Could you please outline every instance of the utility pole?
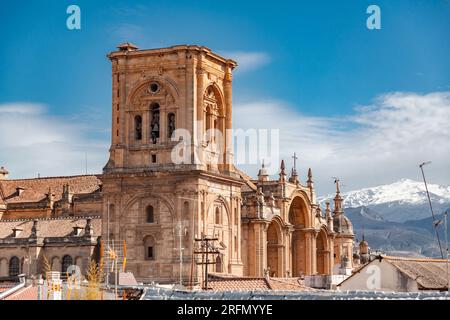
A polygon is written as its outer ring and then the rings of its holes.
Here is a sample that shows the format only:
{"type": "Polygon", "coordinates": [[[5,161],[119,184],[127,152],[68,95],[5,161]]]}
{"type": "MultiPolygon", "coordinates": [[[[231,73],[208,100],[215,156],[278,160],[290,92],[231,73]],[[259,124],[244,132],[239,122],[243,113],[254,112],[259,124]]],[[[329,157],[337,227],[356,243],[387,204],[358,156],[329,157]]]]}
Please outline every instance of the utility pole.
{"type": "MultiPolygon", "coordinates": [[[[109,226],[110,216],[110,202],[108,199],[107,204],[107,240],[106,247],[108,251],[110,244],[110,233],[109,229],[110,225],[109,226]]],[[[107,265],[106,271],[107,269],[106,276],[106,288],[109,288],[109,268],[107,265]]]]}
{"type": "Polygon", "coordinates": [[[429,204],[431,213],[432,214],[433,226],[434,227],[437,238],[440,251],[442,259],[444,259],[444,257],[442,249],[439,235],[437,227],[438,227],[439,223],[439,221],[436,221],[434,213],[432,206],[431,200],[428,189],[423,168],[423,166],[424,166],[431,163],[429,160],[428,162],[424,162],[419,165],[419,166],[421,170],[423,179],[425,186],[426,191],[429,204]]]}
{"type": "Polygon", "coordinates": [[[175,249],[179,251],[179,282],[181,286],[183,283],[182,278],[183,260],[183,254],[185,249],[182,245],[182,232],[183,228],[182,226],[182,222],[180,221],[177,227],[178,231],[179,243],[178,249],[175,249]]]}
{"type": "Polygon", "coordinates": [[[209,289],[208,284],[208,265],[213,264],[215,264],[215,261],[211,262],[209,262],[209,254],[220,254],[219,249],[215,247],[214,246],[214,241],[218,241],[220,239],[216,238],[211,238],[207,236],[202,236],[202,238],[198,239],[199,238],[193,239],[197,242],[200,242],[200,250],[194,251],[194,254],[201,254],[202,256],[202,262],[197,262],[198,265],[205,265],[205,277],[203,289],[208,290],[209,289]]]}
{"type": "Polygon", "coordinates": [[[446,250],[446,262],[447,280],[447,291],[450,292],[450,287],[449,268],[449,255],[448,236],[448,222],[447,218],[448,214],[448,210],[446,210],[444,214],[445,220],[445,232],[446,250]]]}

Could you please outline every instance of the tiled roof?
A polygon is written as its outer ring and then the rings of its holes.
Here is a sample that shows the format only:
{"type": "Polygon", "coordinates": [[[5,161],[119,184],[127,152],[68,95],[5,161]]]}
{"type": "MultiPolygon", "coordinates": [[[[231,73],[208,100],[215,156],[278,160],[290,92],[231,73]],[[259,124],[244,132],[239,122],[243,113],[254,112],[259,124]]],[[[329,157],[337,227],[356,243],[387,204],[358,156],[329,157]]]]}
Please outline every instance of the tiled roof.
{"type": "Polygon", "coordinates": [[[288,291],[292,290],[299,291],[316,291],[315,289],[305,286],[303,282],[304,281],[299,278],[269,278],[268,281],[270,286],[272,290],[277,290],[288,291]]]}
{"type": "Polygon", "coordinates": [[[353,271],[352,275],[347,278],[338,285],[339,286],[353,278],[358,273],[373,262],[377,260],[380,261],[384,260],[396,268],[406,276],[417,282],[418,288],[421,290],[447,290],[447,261],[443,259],[421,258],[396,257],[394,256],[384,256],[380,255],[375,259],[365,264],[359,268],[353,271]]]}
{"type": "MultiPolygon", "coordinates": [[[[86,225],[86,217],[62,217],[58,218],[51,218],[37,219],[38,236],[43,237],[61,237],[73,235],[73,227],[77,226],[83,228],[80,234],[80,236],[84,235],[84,229],[86,225]]],[[[30,237],[33,224],[33,219],[21,219],[19,220],[0,220],[0,239],[12,237],[13,229],[18,228],[23,230],[17,235],[17,238],[26,238],[30,237]]],[[[92,223],[91,221],[94,236],[100,236],[101,232],[101,218],[97,216],[92,218],[92,223]]]]}
{"type": "Polygon", "coordinates": [[[447,264],[446,260],[438,259],[410,258],[406,258],[386,256],[382,258],[394,266],[401,272],[417,282],[419,289],[430,290],[445,290],[447,287],[447,264]]]}
{"type": "Polygon", "coordinates": [[[244,277],[234,277],[226,276],[222,278],[218,276],[213,276],[208,282],[208,287],[216,291],[255,291],[264,290],[299,291],[313,291],[314,289],[305,286],[299,278],[270,278],[244,277]]]}
{"type": "Polygon", "coordinates": [[[271,290],[268,284],[264,278],[230,278],[228,279],[213,279],[208,282],[208,287],[215,291],[246,291],[267,290],[271,290]]]}
{"type": "Polygon", "coordinates": [[[241,170],[239,169],[235,166],[234,168],[235,170],[245,182],[245,183],[242,187],[242,192],[245,192],[256,191],[257,189],[256,185],[252,182],[252,177],[251,177],[241,170]]]}
{"type": "Polygon", "coordinates": [[[17,282],[0,282],[0,294],[8,290],[9,290],[18,284],[17,282]]]}
{"type": "Polygon", "coordinates": [[[70,191],[74,194],[84,194],[91,193],[99,189],[101,182],[97,176],[93,175],[81,175],[79,176],[53,177],[29,179],[5,180],[0,180],[0,187],[2,190],[3,196],[3,201],[9,204],[20,203],[38,202],[44,200],[50,188],[54,196],[54,201],[57,201],[61,199],[63,191],[63,186],[67,184],[70,186],[70,191]],[[20,195],[17,194],[17,188],[24,188],[20,195]]]}
{"type": "Polygon", "coordinates": [[[29,286],[21,289],[7,296],[4,300],[37,300],[38,298],[38,292],[37,287],[29,286]]]}

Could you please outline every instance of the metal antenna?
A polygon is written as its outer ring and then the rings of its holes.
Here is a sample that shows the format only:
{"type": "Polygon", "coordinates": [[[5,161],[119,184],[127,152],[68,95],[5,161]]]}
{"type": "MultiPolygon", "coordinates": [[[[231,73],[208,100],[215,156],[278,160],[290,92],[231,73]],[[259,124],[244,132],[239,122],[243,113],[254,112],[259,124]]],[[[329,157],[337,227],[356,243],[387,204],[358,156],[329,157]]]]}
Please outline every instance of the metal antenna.
{"type": "Polygon", "coordinates": [[[449,268],[449,255],[448,236],[448,222],[447,218],[448,214],[448,209],[447,209],[444,214],[445,222],[445,232],[446,250],[446,262],[447,280],[447,291],[450,292],[450,287],[449,268]]]}
{"type": "Polygon", "coordinates": [[[441,221],[436,221],[431,201],[424,172],[423,167],[423,166],[427,165],[431,163],[431,161],[427,161],[420,164],[419,166],[421,170],[422,175],[426,191],[430,209],[432,215],[432,219],[433,227],[434,227],[437,238],[440,251],[442,259],[444,259],[444,255],[443,253],[441,244],[439,234],[437,229],[441,221]]]}

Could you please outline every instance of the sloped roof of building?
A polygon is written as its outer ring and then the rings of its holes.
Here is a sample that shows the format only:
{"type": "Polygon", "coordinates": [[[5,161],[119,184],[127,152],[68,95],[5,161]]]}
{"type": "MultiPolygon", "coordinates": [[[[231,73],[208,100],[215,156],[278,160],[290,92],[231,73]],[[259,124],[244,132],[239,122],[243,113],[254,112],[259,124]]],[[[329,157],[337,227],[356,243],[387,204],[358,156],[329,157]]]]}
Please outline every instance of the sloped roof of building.
{"type": "Polygon", "coordinates": [[[318,291],[315,289],[311,288],[304,285],[303,281],[299,278],[271,278],[273,277],[267,279],[272,290],[292,291],[290,290],[301,291],[318,291]]]}
{"type": "Polygon", "coordinates": [[[86,194],[94,192],[100,188],[101,182],[97,175],[82,175],[78,176],[54,177],[27,179],[0,180],[0,198],[1,196],[0,205],[2,201],[9,204],[18,203],[23,203],[38,202],[44,200],[49,192],[49,188],[54,196],[54,201],[58,201],[61,199],[63,191],[63,186],[68,184],[70,187],[70,191],[74,194],[86,194]],[[17,188],[22,188],[23,190],[19,195],[17,192],[17,188]]]}
{"type": "Polygon", "coordinates": [[[20,289],[4,298],[4,300],[38,300],[38,288],[34,286],[29,286],[20,289]]]}
{"type": "Polygon", "coordinates": [[[252,182],[252,177],[251,177],[241,170],[234,166],[235,171],[236,171],[245,182],[245,183],[242,187],[242,192],[245,192],[256,191],[257,189],[256,185],[252,182]]]}
{"type": "Polygon", "coordinates": [[[131,272],[120,272],[119,275],[119,285],[124,286],[134,286],[138,285],[138,283],[135,278],[133,273],[131,272]]]}
{"type": "MultiPolygon", "coordinates": [[[[87,222],[87,217],[61,217],[57,218],[48,218],[36,219],[37,221],[38,237],[63,237],[73,235],[74,227],[78,227],[83,228],[78,236],[83,236],[85,227],[87,222]]],[[[33,224],[33,219],[19,219],[17,220],[0,220],[0,239],[11,237],[13,237],[13,229],[15,228],[23,230],[15,238],[26,238],[30,237],[33,224]]],[[[93,236],[101,236],[101,218],[98,216],[93,216],[91,221],[91,225],[93,229],[93,236]]]]}
{"type": "Polygon", "coordinates": [[[275,278],[241,277],[212,275],[210,280],[208,282],[208,287],[215,291],[259,291],[263,290],[298,291],[313,291],[315,290],[304,285],[299,278],[275,278]]]}
{"type": "Polygon", "coordinates": [[[7,281],[3,281],[1,282],[0,283],[0,294],[4,292],[9,290],[14,287],[19,283],[15,282],[7,281]]]}
{"type": "Polygon", "coordinates": [[[353,274],[340,283],[339,286],[353,278],[358,273],[374,261],[384,261],[392,265],[400,271],[404,275],[417,282],[418,288],[421,290],[447,290],[447,261],[444,259],[420,258],[399,257],[391,256],[378,256],[377,258],[353,271],[353,274]]]}
{"type": "Polygon", "coordinates": [[[448,285],[447,274],[447,261],[443,259],[410,258],[386,256],[383,259],[397,268],[401,272],[417,282],[419,289],[426,290],[446,290],[448,285]]]}
{"type": "Polygon", "coordinates": [[[264,278],[229,278],[227,279],[211,279],[208,283],[208,287],[215,291],[245,291],[266,290],[271,290],[268,284],[264,278]]]}

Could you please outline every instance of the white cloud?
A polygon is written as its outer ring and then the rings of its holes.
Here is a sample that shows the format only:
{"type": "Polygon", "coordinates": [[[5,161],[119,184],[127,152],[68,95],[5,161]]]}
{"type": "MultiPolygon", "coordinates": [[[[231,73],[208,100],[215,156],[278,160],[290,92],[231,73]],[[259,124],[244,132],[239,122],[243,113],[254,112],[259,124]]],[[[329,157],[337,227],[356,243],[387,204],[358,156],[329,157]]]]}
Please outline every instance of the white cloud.
{"type": "MultiPolygon", "coordinates": [[[[437,92],[428,94],[406,93],[399,92],[383,95],[377,98],[372,105],[356,107],[353,115],[339,118],[311,117],[303,115],[290,106],[278,101],[268,101],[234,105],[234,127],[247,128],[251,125],[263,128],[280,128],[280,152],[290,169],[292,161],[291,156],[294,151],[300,156],[298,168],[304,182],[307,168],[312,167],[315,180],[319,186],[319,193],[330,192],[333,187],[331,176],[339,176],[347,188],[351,189],[388,183],[401,178],[421,179],[418,163],[429,159],[434,163],[426,169],[431,182],[450,185],[450,92],[437,92]]],[[[245,167],[254,174],[257,168],[245,167]]]]}
{"type": "MultiPolygon", "coordinates": [[[[450,185],[450,92],[438,92],[426,94],[397,92],[380,96],[370,105],[356,107],[353,115],[333,118],[306,116],[293,107],[281,101],[267,100],[248,103],[234,103],[234,129],[263,128],[280,130],[279,149],[289,171],[292,165],[292,154],[296,151],[299,157],[297,168],[302,181],[306,180],[307,168],[311,166],[319,195],[331,192],[334,186],[331,177],[339,176],[347,190],[389,183],[402,178],[421,179],[418,163],[431,159],[432,164],[425,169],[431,183],[450,185]]],[[[45,105],[28,103],[0,104],[0,165],[6,166],[14,177],[33,177],[37,175],[64,175],[84,173],[85,152],[88,152],[89,171],[99,173],[108,158],[109,135],[108,122],[97,128],[99,121],[86,122],[79,118],[49,116],[45,105]]],[[[255,175],[258,166],[241,166],[250,174],[255,175]]]]}
{"type": "Polygon", "coordinates": [[[242,73],[254,70],[259,68],[271,62],[271,58],[267,53],[263,52],[256,52],[234,51],[228,52],[220,52],[222,56],[235,60],[238,64],[236,71],[242,73]]]}
{"type": "Polygon", "coordinates": [[[97,129],[92,127],[87,123],[70,119],[66,117],[53,117],[48,115],[46,106],[41,104],[26,103],[0,104],[0,165],[7,167],[12,178],[35,177],[39,172],[41,176],[80,174],[85,173],[85,154],[88,153],[88,172],[100,173],[103,166],[107,162],[108,152],[107,140],[92,139],[89,135],[97,133],[97,129]]]}
{"type": "Polygon", "coordinates": [[[145,35],[144,28],[139,25],[128,23],[122,23],[116,26],[115,26],[110,29],[110,34],[113,40],[120,43],[125,42],[135,42],[135,44],[139,44],[141,42],[145,39],[145,35]]]}
{"type": "Polygon", "coordinates": [[[39,104],[29,103],[23,102],[25,103],[12,103],[1,105],[0,110],[0,114],[4,115],[7,114],[24,114],[28,115],[33,114],[38,114],[44,112],[46,109],[45,105],[39,104]]]}

